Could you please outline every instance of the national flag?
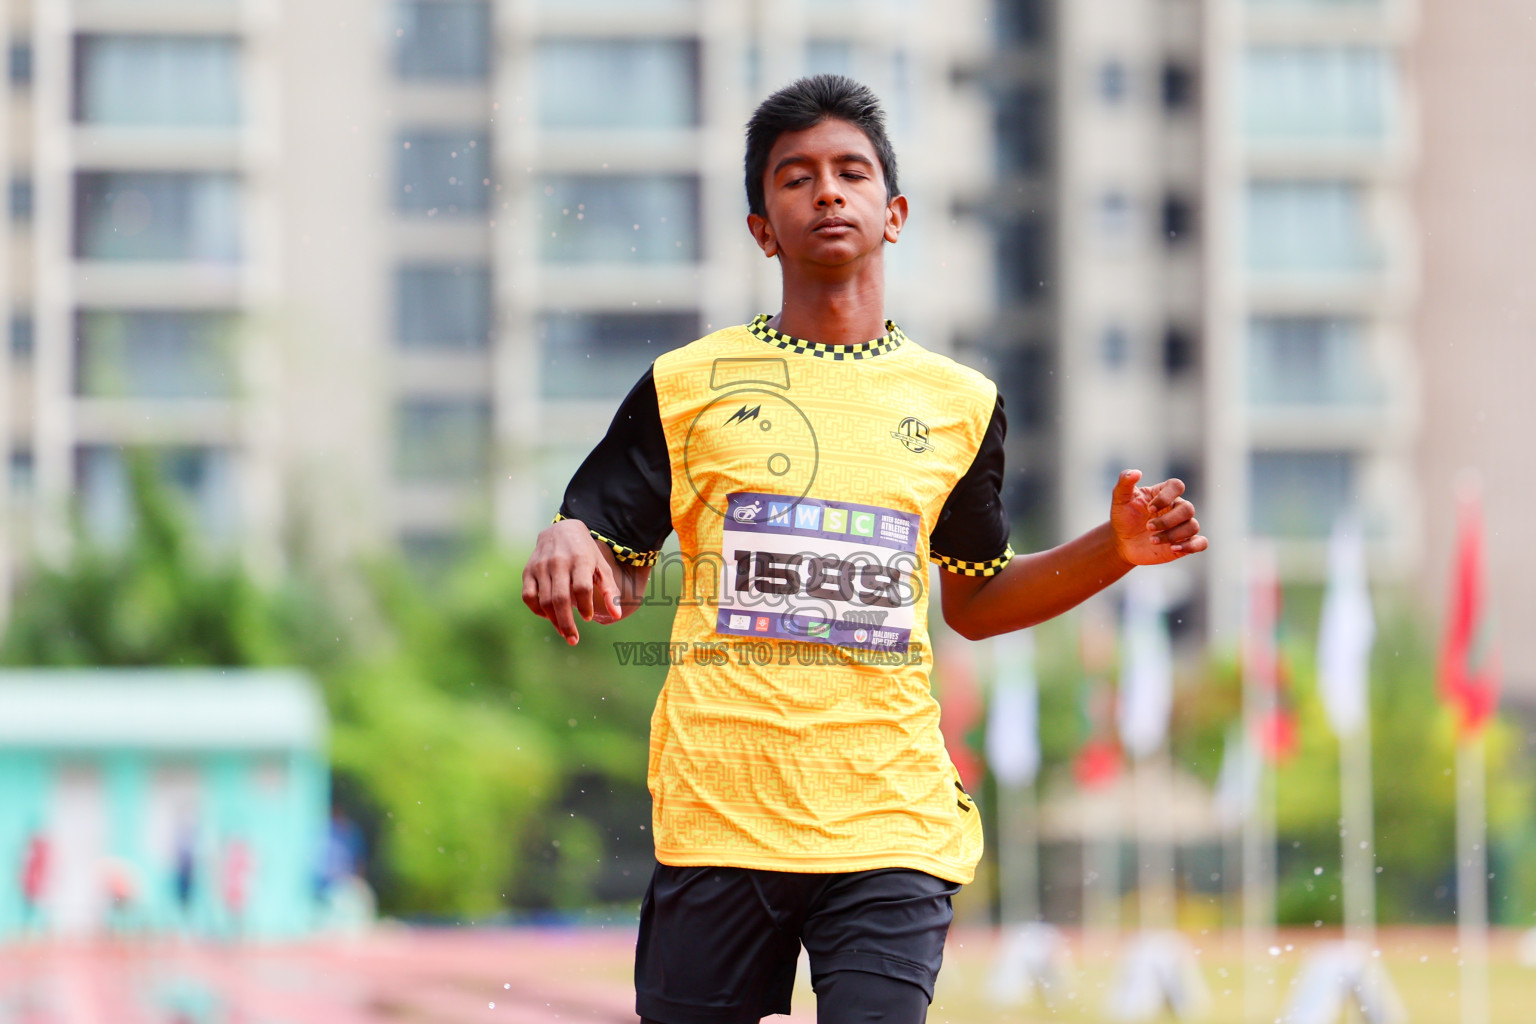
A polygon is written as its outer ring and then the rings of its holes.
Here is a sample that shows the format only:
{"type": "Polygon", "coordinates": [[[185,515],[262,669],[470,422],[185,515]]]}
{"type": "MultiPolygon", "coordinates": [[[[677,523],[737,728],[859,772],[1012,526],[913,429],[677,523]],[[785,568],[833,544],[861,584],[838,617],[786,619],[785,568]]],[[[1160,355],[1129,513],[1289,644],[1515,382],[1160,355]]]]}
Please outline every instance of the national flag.
{"type": "Polygon", "coordinates": [[[1329,547],[1329,578],[1323,604],[1317,651],[1319,692],[1332,729],[1340,737],[1351,735],[1362,725],[1368,712],[1369,664],[1375,626],[1367,577],[1365,549],[1359,526],[1351,519],[1341,519],[1335,526],[1329,547]]]}
{"type": "Polygon", "coordinates": [[[1080,749],[1073,765],[1073,774],[1080,787],[1090,790],[1104,787],[1110,784],[1119,776],[1122,760],[1119,748],[1113,741],[1102,737],[1091,737],[1080,749]]]}
{"type": "Polygon", "coordinates": [[[1239,725],[1234,725],[1228,732],[1224,743],[1222,760],[1215,785],[1214,805],[1217,816],[1225,826],[1232,827],[1248,819],[1258,801],[1262,772],[1262,763],[1239,725]]]}
{"type": "Polygon", "coordinates": [[[1041,764],[1038,731],[1038,688],[1034,662],[1034,641],[1032,632],[1024,630],[995,637],[991,643],[994,671],[992,699],[988,710],[985,740],[985,754],[993,776],[1001,783],[1011,786],[1026,786],[1033,782],[1041,764]]]}
{"type": "Polygon", "coordinates": [[[1251,738],[1257,749],[1274,763],[1283,760],[1295,751],[1297,738],[1295,714],[1289,691],[1289,672],[1280,652],[1279,639],[1281,592],[1274,549],[1267,545],[1256,542],[1250,550],[1242,648],[1242,668],[1245,684],[1258,702],[1254,715],[1256,735],[1251,738]]]}
{"type": "Polygon", "coordinates": [[[1172,669],[1171,644],[1164,615],[1164,603],[1161,585],[1154,574],[1134,574],[1127,582],[1123,628],[1124,640],[1120,675],[1119,730],[1123,746],[1133,757],[1142,758],[1154,753],[1164,744],[1172,707],[1172,669]]]}
{"type": "Polygon", "coordinates": [[[1087,739],[1074,758],[1073,773],[1078,785],[1086,790],[1103,788],[1113,783],[1118,776],[1122,765],[1121,751],[1115,736],[1116,692],[1108,677],[1115,664],[1117,641],[1113,619],[1102,599],[1085,602],[1078,614],[1080,657],[1087,678],[1082,691],[1082,709],[1087,739]]]}
{"type": "Polygon", "coordinates": [[[1475,489],[1467,488],[1460,499],[1457,549],[1452,574],[1444,644],[1438,668],[1441,697],[1457,711],[1461,736],[1470,738],[1480,732],[1497,707],[1501,668],[1499,653],[1494,642],[1492,617],[1487,602],[1483,528],[1480,498],[1475,489]]]}

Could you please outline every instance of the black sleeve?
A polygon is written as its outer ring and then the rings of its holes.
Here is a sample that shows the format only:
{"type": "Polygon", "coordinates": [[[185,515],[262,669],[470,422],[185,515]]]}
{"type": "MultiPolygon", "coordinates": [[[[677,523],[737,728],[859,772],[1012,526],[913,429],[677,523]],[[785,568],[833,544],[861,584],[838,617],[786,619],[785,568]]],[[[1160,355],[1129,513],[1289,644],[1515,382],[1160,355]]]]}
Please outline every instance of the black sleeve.
{"type": "Polygon", "coordinates": [[[587,457],[569,483],[556,520],[567,518],[581,520],[596,538],[610,547],[620,562],[643,566],[654,564],[659,548],[671,530],[670,511],[671,468],[652,371],[649,367],[621,404],[605,436],[587,457]]]}
{"type": "Polygon", "coordinates": [[[1014,555],[1008,542],[1010,526],[1001,495],[1005,464],[1004,447],[1006,424],[1002,398],[999,394],[983,439],[969,468],[948,496],[930,536],[930,556],[947,570],[972,576],[991,576],[1003,568],[1014,555]]]}

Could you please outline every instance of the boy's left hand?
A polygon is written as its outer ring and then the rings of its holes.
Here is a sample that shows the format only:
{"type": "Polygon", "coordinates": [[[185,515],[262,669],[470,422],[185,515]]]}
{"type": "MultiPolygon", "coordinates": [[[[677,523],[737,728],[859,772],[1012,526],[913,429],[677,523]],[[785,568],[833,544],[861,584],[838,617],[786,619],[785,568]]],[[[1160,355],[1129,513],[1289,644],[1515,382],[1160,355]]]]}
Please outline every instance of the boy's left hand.
{"type": "Polygon", "coordinates": [[[1206,550],[1209,541],[1199,531],[1199,524],[1194,515],[1194,506],[1181,496],[1186,487],[1181,480],[1171,479],[1152,486],[1137,487],[1142,475],[1139,470],[1127,470],[1121,474],[1113,491],[1110,520],[1118,553],[1131,565],[1152,565],[1170,562],[1189,554],[1206,550]]]}

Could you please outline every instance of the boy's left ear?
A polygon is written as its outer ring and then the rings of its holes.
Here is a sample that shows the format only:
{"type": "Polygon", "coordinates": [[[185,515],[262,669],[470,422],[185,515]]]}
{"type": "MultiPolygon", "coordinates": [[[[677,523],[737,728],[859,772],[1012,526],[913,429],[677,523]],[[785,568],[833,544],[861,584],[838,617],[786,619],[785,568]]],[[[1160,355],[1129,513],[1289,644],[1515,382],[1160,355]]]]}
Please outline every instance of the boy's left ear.
{"type": "Polygon", "coordinates": [[[887,242],[894,243],[898,242],[899,234],[908,216],[908,205],[905,195],[897,195],[889,200],[886,209],[884,237],[887,242]]]}

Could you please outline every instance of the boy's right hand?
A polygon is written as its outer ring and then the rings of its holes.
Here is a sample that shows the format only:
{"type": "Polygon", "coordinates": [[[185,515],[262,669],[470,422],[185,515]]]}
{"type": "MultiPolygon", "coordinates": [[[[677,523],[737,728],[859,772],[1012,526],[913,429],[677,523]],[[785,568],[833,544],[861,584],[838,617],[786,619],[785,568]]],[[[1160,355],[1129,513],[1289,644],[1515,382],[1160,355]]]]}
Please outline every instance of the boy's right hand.
{"type": "Polygon", "coordinates": [[[614,565],[606,548],[590,534],[584,523],[566,518],[540,531],[532,555],[523,573],[523,601],[534,613],[549,620],[570,645],[579,641],[573,609],[585,620],[602,623],[615,621],[623,616],[614,565]]]}

